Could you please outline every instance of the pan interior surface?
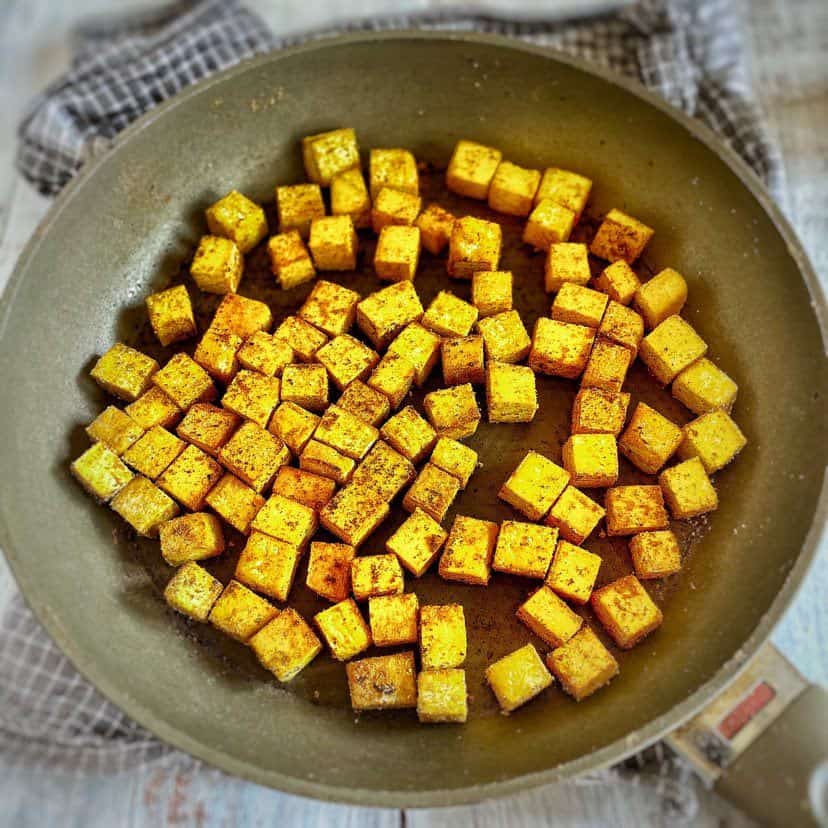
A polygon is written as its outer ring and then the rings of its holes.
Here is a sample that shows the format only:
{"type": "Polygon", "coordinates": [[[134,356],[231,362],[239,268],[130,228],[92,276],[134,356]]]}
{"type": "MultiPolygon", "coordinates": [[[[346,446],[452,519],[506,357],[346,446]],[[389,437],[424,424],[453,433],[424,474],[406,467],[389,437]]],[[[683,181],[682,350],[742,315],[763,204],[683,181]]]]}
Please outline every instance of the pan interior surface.
{"type": "MultiPolygon", "coordinates": [[[[111,699],[167,740],[233,773],[288,791],[367,804],[443,804],[478,799],[609,761],[657,736],[656,723],[706,684],[744,646],[783,587],[802,547],[817,506],[826,458],[825,358],[818,325],[798,265],[770,217],[731,167],[669,114],[599,76],[531,50],[468,38],[453,40],[419,35],[346,40],[278,54],[238,68],[180,98],[135,129],[63,198],[20,265],[0,325],[0,382],[7,391],[0,406],[2,542],[27,598],[72,659],[111,699]],[[409,147],[422,160],[445,164],[458,137],[490,143],[519,165],[576,169],[595,181],[590,211],[594,216],[619,206],[657,229],[646,256],[650,268],[676,267],[690,283],[687,318],[710,345],[710,354],[741,385],[734,415],[751,442],[738,461],[716,476],[721,507],[702,528],[683,573],[661,597],[664,627],[623,658],[621,677],[580,706],[556,690],[509,717],[494,715],[481,681],[470,688],[480,714],[463,727],[421,727],[412,713],[355,717],[346,704],[344,669],[322,658],[288,690],[270,681],[247,650],[172,616],[161,600],[157,544],[126,541],[115,516],[91,503],[67,475],[68,460],[85,448],[83,429],[105,401],[87,376],[90,365],[114,340],[137,341],[145,331],[144,295],[174,280],[203,230],[203,208],[234,187],[263,202],[272,202],[274,185],[303,179],[298,138],[343,124],[356,128],[361,146],[409,147]]],[[[542,408],[532,427],[483,427],[472,445],[480,451],[484,466],[453,512],[497,519],[515,516],[496,500],[496,489],[530,446],[555,455],[565,431],[574,385],[542,379],[542,408]]],[[[471,639],[499,617],[509,631],[518,601],[531,585],[506,579],[484,593],[430,579],[416,586],[424,600],[469,602],[471,639]]],[[[549,310],[538,283],[543,261],[508,248],[527,325],[549,310]]],[[[507,632],[472,650],[471,675],[517,643],[507,632]]],[[[439,286],[438,270],[426,268],[419,286],[427,300],[439,286]]],[[[301,294],[288,298],[269,287],[278,314],[300,303],[301,294]]],[[[354,283],[364,292],[379,285],[360,275],[354,283]]],[[[365,550],[382,551],[378,538],[365,550]]]]}

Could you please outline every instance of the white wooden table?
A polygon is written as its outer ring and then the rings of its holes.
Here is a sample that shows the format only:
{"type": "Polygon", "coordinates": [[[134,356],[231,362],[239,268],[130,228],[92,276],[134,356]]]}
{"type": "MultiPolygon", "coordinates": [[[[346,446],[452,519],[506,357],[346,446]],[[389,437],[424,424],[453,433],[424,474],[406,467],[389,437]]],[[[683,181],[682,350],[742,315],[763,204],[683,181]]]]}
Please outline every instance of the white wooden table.
{"type": "MultiPolygon", "coordinates": [[[[335,826],[463,826],[564,825],[663,825],[676,823],[651,782],[559,785],[499,801],[460,809],[404,812],[360,809],[317,803],[281,794],[213,772],[194,775],[173,766],[156,766],[148,771],[82,780],[41,772],[5,771],[0,774],[0,824],[25,828],[53,825],[87,827],[189,825],[211,828],[226,825],[335,826]]],[[[828,287],[828,60],[824,59],[828,32],[828,4],[823,0],[735,0],[741,3],[748,27],[754,79],[771,128],[784,156],[788,177],[783,206],[800,235],[824,284],[828,287]]],[[[67,66],[69,54],[68,33],[73,23],[85,15],[113,10],[109,0],[75,0],[70,4],[36,0],[7,0],[0,8],[0,151],[0,290],[4,285],[22,247],[49,204],[20,179],[13,170],[14,130],[25,102],[67,66]]],[[[773,636],[775,642],[811,680],[828,684],[828,605],[823,598],[828,584],[828,553],[823,549],[802,591],[773,636]]],[[[319,0],[248,0],[277,32],[297,31],[309,25],[371,14],[390,6],[380,0],[319,0]]],[[[698,790],[700,810],[691,823],[701,826],[746,826],[746,820],[712,793],[698,790]]],[[[444,0],[403,0],[392,5],[399,12],[449,4],[444,0]]],[[[15,588],[0,556],[0,608],[15,588]]],[[[118,8],[147,4],[129,0],[118,8]]]]}

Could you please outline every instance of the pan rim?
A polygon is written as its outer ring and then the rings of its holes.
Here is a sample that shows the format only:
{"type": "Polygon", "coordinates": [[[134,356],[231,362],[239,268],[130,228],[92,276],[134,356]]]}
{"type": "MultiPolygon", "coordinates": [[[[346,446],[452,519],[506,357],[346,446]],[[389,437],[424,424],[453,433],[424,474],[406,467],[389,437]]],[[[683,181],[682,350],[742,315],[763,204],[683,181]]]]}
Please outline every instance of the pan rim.
{"type": "MultiPolygon", "coordinates": [[[[147,708],[121,684],[99,674],[93,658],[76,645],[58,617],[52,614],[47,596],[38,594],[37,578],[27,576],[25,555],[12,547],[8,528],[0,514],[0,545],[27,604],[76,669],[108,699],[166,743],[241,778],[291,794],[364,807],[405,808],[442,807],[471,804],[531,789],[609,766],[643,749],[691,717],[737,677],[763,644],[795,596],[828,533],[828,478],[824,478],[810,530],[783,586],[754,629],[732,657],[721,665],[713,677],[675,707],[619,740],[554,768],[473,786],[419,791],[350,788],[288,776],[276,771],[268,771],[228,755],[182,731],[147,708]]],[[[793,228],[752,170],[706,126],[672,106],[636,82],[613,74],[608,70],[551,48],[524,44],[499,35],[411,30],[399,30],[377,33],[361,32],[323,38],[250,58],[193,85],[141,116],[114,139],[111,149],[89,163],[63,188],[23,249],[0,300],[0,350],[14,299],[42,240],[82,188],[119,149],[168,112],[227,79],[300,54],[335,47],[389,41],[429,41],[493,46],[501,50],[514,50],[562,63],[624,89],[673,119],[725,163],[758,202],[782,238],[808,290],[824,345],[828,336],[828,304],[825,293],[793,228]]]]}

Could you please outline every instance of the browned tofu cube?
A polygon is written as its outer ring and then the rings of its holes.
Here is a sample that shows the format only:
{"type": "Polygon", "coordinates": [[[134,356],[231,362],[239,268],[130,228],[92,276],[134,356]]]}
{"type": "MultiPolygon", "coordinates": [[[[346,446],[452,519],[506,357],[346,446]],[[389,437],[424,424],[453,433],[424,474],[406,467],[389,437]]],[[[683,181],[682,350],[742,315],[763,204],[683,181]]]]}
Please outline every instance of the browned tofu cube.
{"type": "Polygon", "coordinates": [[[486,392],[488,419],[491,423],[504,422],[516,423],[532,421],[538,408],[535,374],[530,367],[490,361],[486,367],[486,392]]]}
{"type": "Polygon", "coordinates": [[[647,531],[667,529],[669,522],[660,487],[652,485],[628,485],[609,489],[606,493],[605,505],[606,509],[607,531],[610,536],[632,535],[647,531]]]}
{"type": "Polygon", "coordinates": [[[333,338],[348,332],[354,323],[356,316],[356,307],[361,297],[357,292],[325,280],[319,279],[298,312],[298,316],[333,338]]]}
{"type": "Polygon", "coordinates": [[[561,684],[563,690],[577,701],[583,700],[610,682],[619,672],[619,667],[616,661],[594,632],[588,626],[584,626],[567,643],[548,654],[546,664],[561,684]]]}
{"type": "Polygon", "coordinates": [[[388,516],[390,509],[387,501],[371,487],[366,485],[349,485],[338,492],[320,512],[320,522],[329,531],[341,540],[355,547],[360,546],[367,538],[388,516]]]}
{"type": "Polygon", "coordinates": [[[639,402],[633,413],[628,426],[619,439],[618,446],[622,454],[641,470],[649,474],[656,474],[677,450],[682,440],[682,431],[677,425],[643,402],[639,402]]]}
{"type": "Polygon", "coordinates": [[[662,471],[659,477],[659,483],[671,513],[675,519],[689,519],[715,510],[718,506],[717,493],[707,474],[701,461],[697,456],[662,471]]]}
{"type": "Polygon", "coordinates": [[[552,647],[559,647],[571,638],[581,627],[583,618],[575,612],[547,586],[542,586],[527,599],[517,610],[517,617],[536,635],[552,647]]]}
{"type": "Polygon", "coordinates": [[[424,385],[440,356],[441,338],[425,328],[417,322],[413,322],[405,327],[388,347],[388,353],[395,353],[407,359],[413,366],[415,370],[415,381],[420,388],[424,385]]]}
{"type": "Polygon", "coordinates": [[[282,402],[274,412],[267,429],[282,441],[294,455],[300,455],[312,436],[321,417],[305,410],[293,402],[282,402]]]}
{"type": "Polygon", "coordinates": [[[511,271],[480,271],[473,274],[472,279],[472,303],[478,309],[479,317],[483,318],[501,313],[512,309],[513,305],[512,289],[513,285],[513,275],[511,271]]]}
{"type": "Polygon", "coordinates": [[[184,285],[179,285],[157,293],[152,294],[146,298],[146,305],[151,325],[161,345],[166,346],[196,335],[196,325],[189,295],[184,285]]]}
{"type": "Polygon", "coordinates": [[[248,643],[262,665],[275,675],[278,681],[285,683],[291,680],[315,658],[322,649],[322,644],[306,621],[293,608],[287,608],[251,638],[248,643]]]}
{"type": "Polygon", "coordinates": [[[387,409],[386,414],[390,413],[390,408],[397,409],[408,394],[415,379],[415,368],[405,357],[393,352],[389,352],[381,359],[368,380],[368,385],[371,390],[381,393],[386,400],[387,409]]]}
{"type": "Polygon", "coordinates": [[[209,402],[216,398],[216,388],[207,372],[185,353],[177,353],[169,360],[166,365],[154,374],[152,378],[153,383],[164,391],[180,408],[185,409],[198,402],[209,402]]]}
{"type": "Polygon", "coordinates": [[[319,441],[331,446],[347,456],[360,461],[368,452],[378,438],[379,434],[377,430],[349,412],[342,409],[335,405],[331,405],[324,413],[315,431],[314,438],[319,441]]]}
{"type": "Polygon", "coordinates": [[[488,203],[490,208],[496,211],[517,216],[527,216],[531,212],[534,197],[540,183],[541,175],[539,171],[523,168],[509,161],[501,161],[497,168],[489,186],[488,197],[488,203]]]}
{"type": "Polygon", "coordinates": [[[512,310],[479,320],[478,329],[483,337],[486,355],[487,359],[500,362],[513,363],[522,361],[529,353],[531,345],[531,341],[519,314],[516,310],[512,310]]]}
{"type": "Polygon", "coordinates": [[[452,438],[440,437],[437,442],[430,457],[430,462],[457,478],[461,488],[465,488],[478,464],[478,455],[476,451],[452,438]]]}
{"type": "Polygon", "coordinates": [[[177,428],[178,436],[214,457],[218,455],[220,449],[224,446],[241,423],[241,418],[236,414],[223,408],[219,408],[208,403],[197,403],[191,407],[177,428]]]}
{"type": "Polygon", "coordinates": [[[351,581],[354,598],[359,601],[366,600],[370,597],[403,593],[404,587],[404,578],[402,568],[396,555],[390,553],[355,557],[351,566],[351,581]]]}
{"type": "Polygon", "coordinates": [[[205,499],[205,503],[234,528],[243,534],[247,534],[252,521],[265,502],[264,498],[253,489],[230,473],[224,475],[208,494],[205,499]]]}
{"type": "Polygon", "coordinates": [[[610,301],[598,330],[599,337],[628,348],[633,355],[637,354],[644,332],[644,325],[643,318],[635,311],[614,301],[610,301]]]}
{"type": "Polygon", "coordinates": [[[674,380],[671,389],[672,395],[693,412],[700,415],[719,409],[729,413],[737,396],[738,386],[727,374],[706,358],[701,358],[682,371],[674,380]]]}
{"type": "Polygon", "coordinates": [[[531,520],[537,521],[544,517],[568,484],[570,475],[567,471],[537,452],[529,451],[499,490],[498,497],[508,503],[531,520]]]}
{"type": "Polygon", "coordinates": [[[533,645],[530,643],[501,658],[487,667],[485,674],[486,680],[496,697],[499,705],[504,713],[509,713],[531,700],[552,684],[553,679],[533,645]]]}
{"type": "Polygon", "coordinates": [[[269,239],[267,247],[272,271],[282,289],[289,290],[313,279],[317,275],[309,252],[299,232],[294,230],[286,233],[275,235],[269,239]]]}
{"type": "Polygon", "coordinates": [[[546,585],[561,597],[577,604],[585,604],[591,596],[602,561],[601,557],[565,540],[558,540],[553,560],[545,581],[546,585]]]}
{"type": "Polygon", "coordinates": [[[316,358],[325,368],[335,386],[341,391],[354,381],[365,379],[379,361],[379,355],[361,342],[347,333],[337,336],[317,351],[316,358]]]}
{"type": "Polygon", "coordinates": [[[666,319],[658,325],[642,340],[640,348],[640,357],[652,375],[660,382],[666,385],[673,381],[678,374],[698,359],[704,356],[707,350],[707,345],[690,325],[681,316],[674,315],[666,319]]]}
{"type": "Polygon", "coordinates": [[[374,268],[378,278],[387,281],[397,282],[414,280],[419,262],[420,238],[420,231],[418,227],[394,225],[387,225],[380,230],[374,258],[374,268]]]}
{"type": "Polygon", "coordinates": [[[359,150],[355,131],[351,128],[342,128],[303,137],[302,142],[302,155],[306,173],[309,179],[323,186],[333,185],[334,177],[350,170],[359,170],[360,164],[359,150]]]}
{"type": "Polygon", "coordinates": [[[630,649],[661,625],[663,618],[662,613],[637,578],[633,575],[627,575],[594,592],[591,599],[591,605],[597,617],[618,646],[624,649],[630,649]]]}
{"type": "Polygon", "coordinates": [[[154,538],[158,533],[160,525],[176,516],[179,511],[176,503],[147,478],[140,476],[134,476],[124,486],[119,489],[110,502],[111,508],[125,520],[138,534],[154,538]]]}
{"type": "Polygon", "coordinates": [[[107,392],[129,402],[134,401],[148,389],[159,367],[156,361],[140,352],[121,343],[116,343],[98,360],[89,375],[107,392]]]}
{"type": "Polygon", "coordinates": [[[219,460],[226,468],[255,490],[260,493],[271,483],[279,468],[287,463],[291,457],[289,451],[281,439],[252,422],[244,422],[219,452],[219,460]]]}
{"type": "Polygon", "coordinates": [[[421,200],[418,195],[405,192],[389,187],[384,187],[376,194],[371,212],[371,221],[374,232],[379,234],[383,228],[394,225],[401,226],[413,226],[421,208],[421,200]]]}
{"type": "Polygon", "coordinates": [[[687,299],[688,293],[687,283],[682,275],[671,268],[665,268],[637,289],[635,295],[635,306],[644,318],[648,329],[652,330],[669,317],[680,313],[687,299]]]}
{"type": "Polygon", "coordinates": [[[537,204],[544,200],[549,199],[570,209],[579,217],[586,204],[592,187],[592,181],[586,177],[577,173],[557,168],[547,168],[544,172],[540,185],[535,196],[535,203],[537,204]]]}
{"type": "Polygon", "coordinates": [[[561,538],[575,544],[581,544],[588,538],[605,514],[604,508],[574,486],[569,485],[559,497],[548,514],[545,521],[548,525],[557,527],[561,538]]]}
{"type": "Polygon", "coordinates": [[[315,541],[310,544],[310,550],[306,583],[312,591],[331,602],[339,602],[345,600],[351,593],[351,564],[355,556],[355,548],[346,544],[319,542],[315,541]]]}
{"type": "Polygon", "coordinates": [[[457,515],[454,520],[439,563],[439,573],[442,578],[468,584],[486,586],[489,582],[491,575],[491,563],[500,527],[495,523],[461,515],[457,515]]]}
{"type": "Polygon", "coordinates": [[[371,632],[358,607],[353,599],[346,599],[316,614],[314,620],[334,659],[341,661],[348,661],[366,650],[372,643],[371,632]]]}
{"type": "Polygon", "coordinates": [[[150,429],[124,453],[122,460],[137,472],[152,480],[158,478],[161,474],[185,449],[186,443],[160,426],[155,426],[150,429]]]}
{"type": "Polygon", "coordinates": [[[467,641],[465,617],[462,604],[449,604],[440,606],[430,605],[420,607],[420,649],[422,669],[427,670],[453,668],[461,666],[465,662],[467,651],[467,641]]]}
{"type": "Polygon", "coordinates": [[[72,463],[70,468],[73,475],[88,493],[100,502],[107,502],[132,480],[133,474],[115,453],[101,442],[94,444],[72,463]]]}
{"type": "Polygon", "coordinates": [[[354,485],[368,487],[383,499],[389,501],[398,495],[416,476],[416,470],[411,462],[385,442],[381,440],[376,443],[356,469],[353,476],[354,485]]]}
{"type": "Polygon", "coordinates": [[[557,529],[551,527],[516,521],[503,521],[500,528],[492,566],[494,570],[532,578],[545,578],[555,551],[558,535],[557,529]]]}
{"type": "Polygon", "coordinates": [[[320,185],[311,183],[282,186],[278,186],[275,191],[280,234],[296,231],[305,240],[309,237],[311,220],[325,216],[325,207],[323,201],[320,185]]]}
{"type": "Polygon", "coordinates": [[[283,466],[278,472],[273,485],[273,494],[281,495],[318,511],[330,500],[336,490],[336,482],[328,478],[300,469],[289,466],[283,466]]]}
{"type": "Polygon", "coordinates": [[[306,444],[299,458],[300,469],[328,478],[339,484],[345,484],[351,480],[357,462],[328,445],[313,439],[306,444]]]}
{"type": "Polygon", "coordinates": [[[379,596],[369,598],[369,613],[371,636],[375,646],[396,646],[418,642],[418,623],[419,607],[417,595],[413,593],[379,596]]]}
{"type": "Polygon", "coordinates": [[[181,416],[181,410],[170,397],[159,388],[153,386],[123,410],[140,426],[144,429],[150,428],[154,425],[160,425],[166,428],[170,428],[178,422],[181,416]]]}
{"type": "Polygon", "coordinates": [[[85,429],[88,436],[94,441],[100,441],[116,454],[121,455],[132,445],[141,438],[145,431],[129,414],[114,406],[108,406],[85,429]]]}
{"type": "Polygon", "coordinates": [[[269,329],[273,323],[273,316],[269,307],[266,303],[235,294],[227,294],[221,301],[215,312],[211,326],[215,330],[233,333],[240,337],[244,340],[257,331],[263,331],[269,329]]]}
{"type": "Polygon", "coordinates": [[[424,420],[412,406],[407,406],[387,420],[380,430],[381,437],[411,462],[417,464],[431,451],[437,439],[437,434],[430,424],[424,420]]]}
{"type": "Polygon", "coordinates": [[[678,454],[681,459],[699,458],[708,474],[718,471],[731,462],[747,443],[747,439],[733,420],[725,411],[716,410],[700,416],[683,427],[683,440],[678,450],[678,454]]]}
{"type": "Polygon", "coordinates": [[[622,260],[631,265],[641,254],[654,233],[653,229],[636,219],[615,208],[608,212],[600,226],[590,246],[590,251],[597,256],[611,262],[622,260]]]}
{"type": "Polygon", "coordinates": [[[608,434],[617,435],[623,430],[630,398],[630,393],[606,391],[598,388],[582,388],[576,395],[572,410],[571,429],[572,434],[608,434]]]}
{"type": "Polygon", "coordinates": [[[619,471],[617,445],[613,434],[572,434],[562,448],[564,466],[569,473],[572,485],[584,488],[603,488],[612,486],[617,482],[619,471]]]}
{"type": "Polygon", "coordinates": [[[627,262],[623,260],[617,260],[606,267],[594,281],[595,287],[599,290],[608,295],[610,299],[622,305],[627,306],[632,302],[641,284],[639,278],[627,262]]]}
{"type": "Polygon", "coordinates": [[[160,476],[157,482],[159,487],[192,511],[197,511],[203,508],[206,496],[222,476],[223,472],[221,466],[213,459],[194,445],[188,445],[160,476]]]}
{"type": "Polygon", "coordinates": [[[353,168],[338,173],[331,178],[330,185],[330,191],[331,211],[332,215],[350,215],[356,229],[371,227],[371,201],[361,169],[353,168]]]}
{"type": "Polygon", "coordinates": [[[607,296],[599,292],[577,284],[568,282],[562,284],[556,296],[551,309],[551,316],[553,320],[586,326],[597,329],[601,323],[608,301],[607,296]]]}
{"type": "Polygon", "coordinates": [[[212,377],[227,385],[239,370],[238,352],[244,344],[241,337],[231,332],[217,329],[211,326],[204,334],[195,349],[193,359],[200,366],[212,377]]]}
{"type": "Polygon", "coordinates": [[[481,416],[471,383],[465,384],[431,392],[424,397],[424,407],[428,418],[437,433],[438,437],[449,437],[455,439],[461,439],[471,436],[476,432],[481,416]]]}
{"type": "Polygon", "coordinates": [[[537,373],[574,379],[581,375],[587,364],[595,337],[595,330],[588,327],[555,321],[541,316],[536,322],[531,343],[528,362],[530,368],[537,373]]]}
{"type": "Polygon", "coordinates": [[[436,670],[424,670],[417,675],[417,710],[418,718],[421,723],[463,723],[467,721],[468,711],[468,703],[465,670],[457,668],[436,670]]]}
{"type": "Polygon", "coordinates": [[[636,575],[639,579],[654,579],[666,577],[677,573],[681,568],[681,554],[677,538],[670,529],[650,532],[644,532],[634,536],[630,542],[630,552],[636,575]]]}
{"type": "Polygon", "coordinates": [[[524,228],[523,239],[524,243],[531,245],[538,250],[547,251],[552,244],[567,242],[576,222],[576,213],[550,199],[546,199],[537,203],[531,213],[524,228]]]}
{"type": "Polygon", "coordinates": [[[234,575],[235,579],[246,586],[272,599],[283,602],[287,600],[293,584],[301,552],[300,548],[257,531],[253,531],[238,559],[234,575]]]}
{"type": "Polygon", "coordinates": [[[369,174],[371,198],[376,199],[382,188],[390,188],[414,195],[418,195],[419,189],[419,179],[415,158],[409,150],[395,148],[387,149],[371,149],[369,157],[369,174]]]}
{"type": "Polygon", "coordinates": [[[607,391],[620,392],[633,357],[632,353],[627,348],[599,338],[595,342],[581,380],[582,387],[600,388],[607,391]]]}
{"type": "Polygon", "coordinates": [[[580,243],[561,242],[550,244],[545,262],[545,288],[547,292],[557,292],[563,284],[570,283],[584,286],[588,284],[591,276],[586,245],[580,243]]]}
{"type": "Polygon", "coordinates": [[[318,523],[315,511],[310,507],[280,495],[276,494],[270,497],[259,511],[250,526],[255,529],[277,539],[301,548],[305,546],[316,531],[318,523]]]}
{"type": "Polygon", "coordinates": [[[201,238],[190,266],[190,274],[198,288],[204,292],[219,294],[235,293],[243,275],[244,263],[241,251],[233,240],[216,235],[208,235],[201,238]]]}
{"type": "Polygon", "coordinates": [[[416,577],[421,577],[436,559],[448,535],[434,519],[421,509],[417,508],[412,513],[391,536],[386,543],[386,551],[396,554],[404,568],[416,577]]]}
{"type": "Polygon", "coordinates": [[[443,379],[446,386],[460,385],[468,383],[481,384],[485,382],[485,365],[483,336],[478,335],[443,340],[441,347],[443,379]]]}
{"type": "MultiPolygon", "coordinates": [[[[384,393],[371,387],[363,382],[356,380],[347,386],[338,400],[339,407],[352,413],[368,424],[377,427],[389,416],[391,408],[388,396],[384,393]]],[[[382,359],[373,372],[372,377],[376,374],[382,363],[382,359]]]]}
{"type": "Polygon", "coordinates": [[[166,586],[164,592],[164,599],[170,607],[197,622],[205,622],[213,605],[223,590],[223,584],[194,562],[186,563],[177,570],[166,586]]]}
{"type": "Polygon", "coordinates": [[[357,304],[357,323],[376,348],[384,348],[409,324],[420,319],[423,314],[423,307],[411,282],[405,281],[384,288],[371,294],[357,304]]]}
{"type": "Polygon", "coordinates": [[[483,200],[487,198],[491,182],[503,156],[499,150],[466,140],[459,140],[455,147],[446,172],[446,185],[448,189],[466,197],[483,200]]]}
{"type": "Polygon", "coordinates": [[[322,411],[328,406],[329,396],[328,373],[325,365],[319,364],[295,364],[286,365],[283,371],[280,390],[282,401],[291,402],[310,411],[322,411]]]}
{"type": "Polygon", "coordinates": [[[226,390],[221,401],[223,407],[245,419],[258,423],[261,427],[266,427],[276,406],[279,402],[281,383],[279,378],[267,376],[254,371],[242,369],[237,374],[226,390]]]}
{"type": "Polygon", "coordinates": [[[417,701],[417,687],[415,663],[413,653],[403,652],[389,655],[363,659],[346,663],[346,668],[351,704],[354,711],[411,708],[415,708],[417,701]]]}
{"type": "Polygon", "coordinates": [[[309,242],[310,251],[316,270],[347,271],[356,269],[358,238],[351,217],[347,215],[330,216],[314,219],[311,224],[309,242]]]}
{"type": "Polygon", "coordinates": [[[233,190],[206,210],[206,219],[210,232],[216,236],[223,236],[234,241],[242,253],[246,253],[257,245],[259,241],[267,235],[268,228],[264,211],[260,206],[236,190],[233,190]]]}
{"type": "Polygon", "coordinates": [[[470,332],[478,317],[477,309],[472,305],[447,291],[440,291],[427,309],[421,321],[422,326],[439,335],[447,337],[464,337],[470,332]]]}
{"type": "Polygon", "coordinates": [[[459,483],[456,478],[431,463],[427,463],[421,469],[416,479],[403,498],[402,505],[408,512],[412,512],[419,507],[437,521],[441,522],[454,500],[460,488],[459,483]]]}
{"type": "Polygon", "coordinates": [[[474,272],[487,270],[496,271],[500,260],[502,241],[502,230],[499,224],[469,216],[457,220],[453,226],[450,240],[447,269],[451,277],[470,280],[474,272]]]}
{"type": "Polygon", "coordinates": [[[455,216],[436,204],[432,203],[427,206],[416,219],[416,225],[419,229],[422,247],[434,255],[440,255],[448,244],[454,224],[456,220],[455,216]]]}

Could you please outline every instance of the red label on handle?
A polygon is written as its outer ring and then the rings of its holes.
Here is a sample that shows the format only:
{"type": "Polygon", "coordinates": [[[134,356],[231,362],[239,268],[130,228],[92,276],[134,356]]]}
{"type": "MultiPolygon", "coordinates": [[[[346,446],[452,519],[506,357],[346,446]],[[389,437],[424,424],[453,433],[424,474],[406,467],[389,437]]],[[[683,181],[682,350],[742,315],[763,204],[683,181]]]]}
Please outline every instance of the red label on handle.
{"type": "Polygon", "coordinates": [[[776,692],[774,688],[766,682],[760,682],[725,716],[717,726],[717,730],[721,736],[728,740],[732,740],[747,724],[753,718],[775,698],[776,692]]]}

